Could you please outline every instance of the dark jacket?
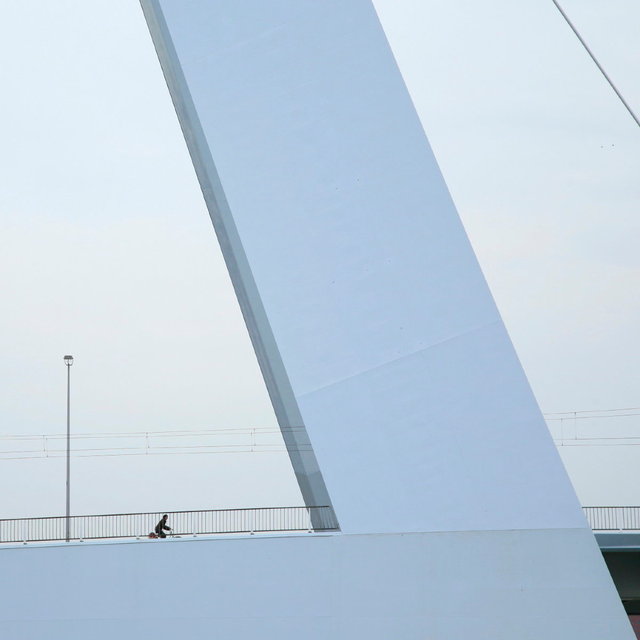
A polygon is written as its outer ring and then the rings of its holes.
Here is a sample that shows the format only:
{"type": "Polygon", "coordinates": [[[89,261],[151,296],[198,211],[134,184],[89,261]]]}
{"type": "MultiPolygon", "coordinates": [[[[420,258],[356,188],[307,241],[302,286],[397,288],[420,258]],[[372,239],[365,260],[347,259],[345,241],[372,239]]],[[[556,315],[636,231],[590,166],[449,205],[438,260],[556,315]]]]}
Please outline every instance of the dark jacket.
{"type": "Polygon", "coordinates": [[[171,528],[166,525],[166,520],[162,517],[161,519],[158,523],[155,528],[155,533],[160,536],[163,532],[163,530],[171,530],[171,528]]]}

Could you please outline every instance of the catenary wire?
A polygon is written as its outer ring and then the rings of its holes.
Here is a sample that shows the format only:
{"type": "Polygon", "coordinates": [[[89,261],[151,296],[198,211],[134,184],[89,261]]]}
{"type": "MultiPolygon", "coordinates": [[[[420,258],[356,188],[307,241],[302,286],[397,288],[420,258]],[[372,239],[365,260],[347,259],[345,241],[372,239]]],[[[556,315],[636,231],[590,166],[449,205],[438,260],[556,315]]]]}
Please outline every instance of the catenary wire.
{"type": "MultiPolygon", "coordinates": [[[[165,455],[198,455],[252,453],[312,452],[310,443],[288,448],[284,442],[253,442],[190,445],[184,444],[153,444],[154,441],[171,438],[216,437],[224,438],[233,435],[255,438],[259,436],[280,435],[284,433],[304,433],[304,426],[282,427],[254,427],[168,430],[158,431],[82,433],[72,435],[72,440],[103,440],[136,439],[145,441],[138,446],[114,446],[71,448],[72,458],[165,455]]],[[[43,446],[37,449],[20,449],[0,450],[0,460],[56,459],[65,457],[67,450],[48,447],[49,442],[66,438],[65,434],[0,434],[0,441],[41,442],[43,446]]],[[[640,417],[640,407],[625,407],[612,409],[581,410],[543,413],[547,422],[571,423],[572,421],[594,419],[600,420],[621,417],[640,417]]],[[[577,436],[553,438],[558,446],[582,446],[593,447],[616,446],[640,446],[640,437],[634,436],[577,436]]]]}

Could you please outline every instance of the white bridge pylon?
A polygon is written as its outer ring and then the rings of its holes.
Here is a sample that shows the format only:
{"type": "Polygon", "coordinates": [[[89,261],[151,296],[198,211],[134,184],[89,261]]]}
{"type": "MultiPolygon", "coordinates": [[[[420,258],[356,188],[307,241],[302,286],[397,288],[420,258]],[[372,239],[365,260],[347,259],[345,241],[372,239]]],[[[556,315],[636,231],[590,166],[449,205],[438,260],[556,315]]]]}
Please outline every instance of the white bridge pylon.
{"type": "MultiPolygon", "coordinates": [[[[142,0],[142,4],[200,183],[306,503],[333,506],[343,534],[415,534],[438,537],[445,564],[455,565],[461,533],[479,550],[455,576],[433,575],[421,589],[442,594],[462,583],[487,583],[483,598],[488,612],[504,606],[502,625],[490,617],[475,622],[478,638],[513,638],[518,609],[507,604],[521,588],[531,594],[524,610],[542,612],[553,594],[557,612],[520,626],[518,637],[585,638],[632,638],[628,622],[474,255],[370,0],[192,0],[142,0]],[[554,569],[543,577],[535,560],[547,553],[554,569]],[[518,548],[516,567],[508,548],[518,548]]],[[[458,624],[442,616],[438,638],[460,638],[458,624]]],[[[397,578],[399,594],[418,588],[410,576],[397,578]]],[[[411,633],[385,637],[424,637],[425,622],[411,633]]],[[[397,610],[398,631],[407,622],[397,610]]]]}
{"type": "Polygon", "coordinates": [[[141,1],[226,262],[307,504],[333,504],[343,533],[518,529],[586,528],[584,518],[479,267],[370,0],[283,0],[141,1]]]}

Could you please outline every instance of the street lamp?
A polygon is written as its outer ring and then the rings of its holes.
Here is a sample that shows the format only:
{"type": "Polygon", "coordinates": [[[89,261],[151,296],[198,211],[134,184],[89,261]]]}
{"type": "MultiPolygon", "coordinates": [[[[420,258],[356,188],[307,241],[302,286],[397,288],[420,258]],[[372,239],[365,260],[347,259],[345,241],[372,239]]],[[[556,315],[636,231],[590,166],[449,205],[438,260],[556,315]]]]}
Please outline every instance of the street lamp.
{"type": "Polygon", "coordinates": [[[67,367],[67,420],[66,449],[66,517],[65,521],[66,527],[66,541],[70,542],[70,370],[74,360],[72,355],[64,355],[64,362],[67,367]]]}

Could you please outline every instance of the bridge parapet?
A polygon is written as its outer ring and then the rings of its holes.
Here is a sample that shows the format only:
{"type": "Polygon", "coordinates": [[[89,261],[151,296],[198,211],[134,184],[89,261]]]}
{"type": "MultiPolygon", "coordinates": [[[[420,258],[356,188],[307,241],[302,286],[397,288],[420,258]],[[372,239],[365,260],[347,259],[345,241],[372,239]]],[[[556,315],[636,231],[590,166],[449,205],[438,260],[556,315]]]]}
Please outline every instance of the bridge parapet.
{"type": "Polygon", "coordinates": [[[589,506],[582,508],[593,531],[640,531],[640,506],[589,506]]]}
{"type": "MultiPolygon", "coordinates": [[[[338,525],[332,508],[328,506],[307,507],[276,507],[169,512],[170,534],[175,536],[198,535],[273,533],[280,532],[316,532],[338,530],[338,525]]],[[[138,513],[70,516],[70,540],[87,540],[148,537],[164,514],[154,512],[138,513]]],[[[5,543],[66,541],[66,518],[62,516],[51,517],[11,519],[0,519],[0,542],[5,543]]]]}

